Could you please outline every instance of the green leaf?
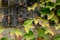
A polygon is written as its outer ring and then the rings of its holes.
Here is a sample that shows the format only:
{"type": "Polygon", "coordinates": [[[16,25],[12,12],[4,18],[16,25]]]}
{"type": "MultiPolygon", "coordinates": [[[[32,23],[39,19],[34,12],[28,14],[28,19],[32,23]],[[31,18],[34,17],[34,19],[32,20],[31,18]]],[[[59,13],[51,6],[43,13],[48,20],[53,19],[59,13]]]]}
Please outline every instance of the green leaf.
{"type": "Polygon", "coordinates": [[[56,5],[60,5],[60,0],[56,0],[56,5]]]}
{"type": "Polygon", "coordinates": [[[26,20],[23,25],[24,26],[28,26],[32,24],[33,20],[26,20]]]}
{"type": "Polygon", "coordinates": [[[41,5],[40,3],[40,7],[44,7],[46,5],[42,3],[41,5]]]}
{"type": "Polygon", "coordinates": [[[45,0],[45,2],[50,2],[50,0],[45,0]]]}
{"type": "Polygon", "coordinates": [[[29,31],[29,33],[26,33],[24,36],[26,39],[27,40],[33,39],[34,37],[34,35],[32,31],[29,31]]]}
{"type": "Polygon", "coordinates": [[[44,38],[44,40],[48,40],[48,35],[45,34],[46,28],[41,28],[43,29],[38,30],[38,36],[42,38],[44,38]]]}
{"type": "Polygon", "coordinates": [[[8,40],[8,38],[7,37],[3,37],[3,38],[0,39],[2,40],[8,40]]]}
{"type": "Polygon", "coordinates": [[[59,30],[60,28],[60,24],[56,24],[58,25],[54,27],[56,28],[54,29],[59,30]]]}
{"type": "Polygon", "coordinates": [[[48,20],[52,18],[54,16],[54,12],[49,12],[51,13],[47,14],[48,20]]]}
{"type": "Polygon", "coordinates": [[[38,31],[38,35],[39,37],[43,37],[45,34],[44,35],[45,29],[43,28],[39,30],[38,31]]]}
{"type": "Polygon", "coordinates": [[[56,35],[58,36],[55,36],[54,40],[60,40],[60,35],[56,35]]]}
{"type": "Polygon", "coordinates": [[[28,20],[26,21],[25,21],[23,25],[25,29],[25,30],[28,34],[30,28],[34,28],[33,23],[32,25],[33,20],[28,20]]]}
{"type": "Polygon", "coordinates": [[[60,9],[57,10],[57,15],[60,16],[60,9]]]}
{"type": "Polygon", "coordinates": [[[50,13],[50,9],[48,8],[41,8],[40,13],[41,11],[41,15],[48,15],[46,14],[50,13]]]}
{"type": "Polygon", "coordinates": [[[37,40],[34,38],[32,39],[30,40],[37,40]]]}
{"type": "Polygon", "coordinates": [[[43,2],[45,0],[40,0],[40,2],[43,2]]]}
{"type": "Polygon", "coordinates": [[[51,11],[54,7],[55,9],[55,3],[51,2],[48,2],[46,5],[46,7],[50,8],[51,11]]]}
{"type": "Polygon", "coordinates": [[[54,3],[53,2],[49,2],[48,1],[47,6],[54,7],[54,3]]]}
{"type": "Polygon", "coordinates": [[[49,20],[55,21],[56,25],[57,24],[59,20],[58,21],[58,17],[56,15],[54,16],[49,20]]]}

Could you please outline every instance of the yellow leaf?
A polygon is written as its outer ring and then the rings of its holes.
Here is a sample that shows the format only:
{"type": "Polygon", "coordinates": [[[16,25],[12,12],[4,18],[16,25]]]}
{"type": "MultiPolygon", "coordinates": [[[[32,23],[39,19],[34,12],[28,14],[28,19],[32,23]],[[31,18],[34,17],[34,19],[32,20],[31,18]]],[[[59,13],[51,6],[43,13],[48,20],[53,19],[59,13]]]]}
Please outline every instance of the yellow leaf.
{"type": "Polygon", "coordinates": [[[50,19],[53,20],[54,20],[57,25],[58,22],[59,21],[57,16],[55,15],[50,19]]]}
{"type": "Polygon", "coordinates": [[[36,17],[38,18],[34,18],[34,20],[35,24],[39,23],[40,20],[41,22],[42,18],[40,17],[36,17]]]}
{"type": "Polygon", "coordinates": [[[54,31],[50,29],[46,30],[45,34],[49,34],[48,33],[52,35],[53,37],[54,35],[54,31]]]}
{"type": "Polygon", "coordinates": [[[3,28],[4,30],[3,26],[0,26],[0,34],[4,31],[3,28]]]}
{"type": "Polygon", "coordinates": [[[32,7],[28,7],[28,11],[33,10],[35,10],[36,6],[37,8],[37,3],[35,3],[32,7]]]}
{"type": "Polygon", "coordinates": [[[16,29],[15,29],[11,31],[10,34],[11,36],[15,34],[16,36],[20,36],[18,35],[22,36],[23,34],[20,30],[16,29]]]}
{"type": "Polygon", "coordinates": [[[31,28],[35,28],[32,26],[27,26],[29,27],[25,27],[25,30],[28,34],[30,29],[31,28]]]}
{"type": "Polygon", "coordinates": [[[34,20],[34,24],[35,22],[36,26],[39,20],[34,20]]]}
{"type": "Polygon", "coordinates": [[[55,25],[55,29],[58,30],[60,29],[60,25],[59,23],[56,27],[55,25]]]}
{"type": "Polygon", "coordinates": [[[51,13],[47,14],[48,18],[48,20],[52,18],[54,16],[54,12],[49,12],[51,13]]]}

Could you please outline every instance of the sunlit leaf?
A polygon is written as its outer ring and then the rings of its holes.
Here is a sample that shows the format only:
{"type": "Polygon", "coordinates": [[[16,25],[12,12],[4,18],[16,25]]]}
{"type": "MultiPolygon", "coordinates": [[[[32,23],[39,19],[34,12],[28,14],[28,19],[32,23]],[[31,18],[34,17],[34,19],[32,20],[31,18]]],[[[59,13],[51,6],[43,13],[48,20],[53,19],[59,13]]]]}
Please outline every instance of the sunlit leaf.
{"type": "Polygon", "coordinates": [[[38,18],[34,18],[34,23],[37,25],[38,22],[42,27],[49,27],[49,25],[48,20],[43,19],[40,17],[36,17],[38,18]]]}
{"type": "Polygon", "coordinates": [[[25,26],[25,30],[28,34],[30,29],[30,28],[34,28],[35,27],[31,25],[26,27],[25,26]]]}
{"type": "Polygon", "coordinates": [[[26,39],[27,40],[33,39],[34,37],[34,35],[32,31],[29,31],[29,33],[26,33],[24,36],[26,39]]]}
{"type": "Polygon", "coordinates": [[[37,3],[36,2],[33,6],[26,8],[29,10],[27,11],[35,10],[36,6],[37,8],[37,3]]]}
{"type": "Polygon", "coordinates": [[[59,30],[60,28],[60,24],[56,24],[58,25],[54,27],[56,28],[54,29],[59,30]]]}
{"type": "Polygon", "coordinates": [[[0,26],[0,35],[4,30],[3,26],[0,26]]]}
{"type": "Polygon", "coordinates": [[[36,17],[38,18],[34,18],[34,22],[37,26],[37,22],[38,24],[41,19],[42,21],[42,18],[40,17],[36,17]]]}
{"type": "Polygon", "coordinates": [[[60,9],[57,10],[57,15],[60,16],[60,9]]]}
{"type": "Polygon", "coordinates": [[[51,13],[47,14],[48,18],[48,20],[52,18],[54,16],[54,12],[49,12],[51,13]]]}
{"type": "Polygon", "coordinates": [[[54,21],[56,22],[54,23],[58,23],[58,21],[59,21],[57,16],[56,15],[52,17],[51,20],[54,21]]]}
{"type": "Polygon", "coordinates": [[[52,2],[56,3],[56,0],[50,0],[50,2],[52,2]]]}
{"type": "Polygon", "coordinates": [[[41,5],[40,3],[40,7],[44,7],[46,5],[42,3],[41,5]]]}
{"type": "Polygon", "coordinates": [[[42,25],[41,23],[42,27],[44,24],[44,27],[49,27],[49,25],[48,20],[43,19],[42,21],[42,25]]]}
{"type": "Polygon", "coordinates": [[[45,34],[49,34],[48,33],[52,35],[53,37],[55,34],[53,30],[48,28],[45,32],[45,34]]]}
{"type": "Polygon", "coordinates": [[[23,33],[18,29],[15,29],[10,32],[11,36],[15,34],[17,36],[21,35],[22,37],[23,33]]]}
{"type": "Polygon", "coordinates": [[[28,20],[26,21],[25,21],[23,25],[25,29],[25,30],[28,34],[30,28],[34,28],[33,23],[32,25],[33,20],[28,20]]]}

